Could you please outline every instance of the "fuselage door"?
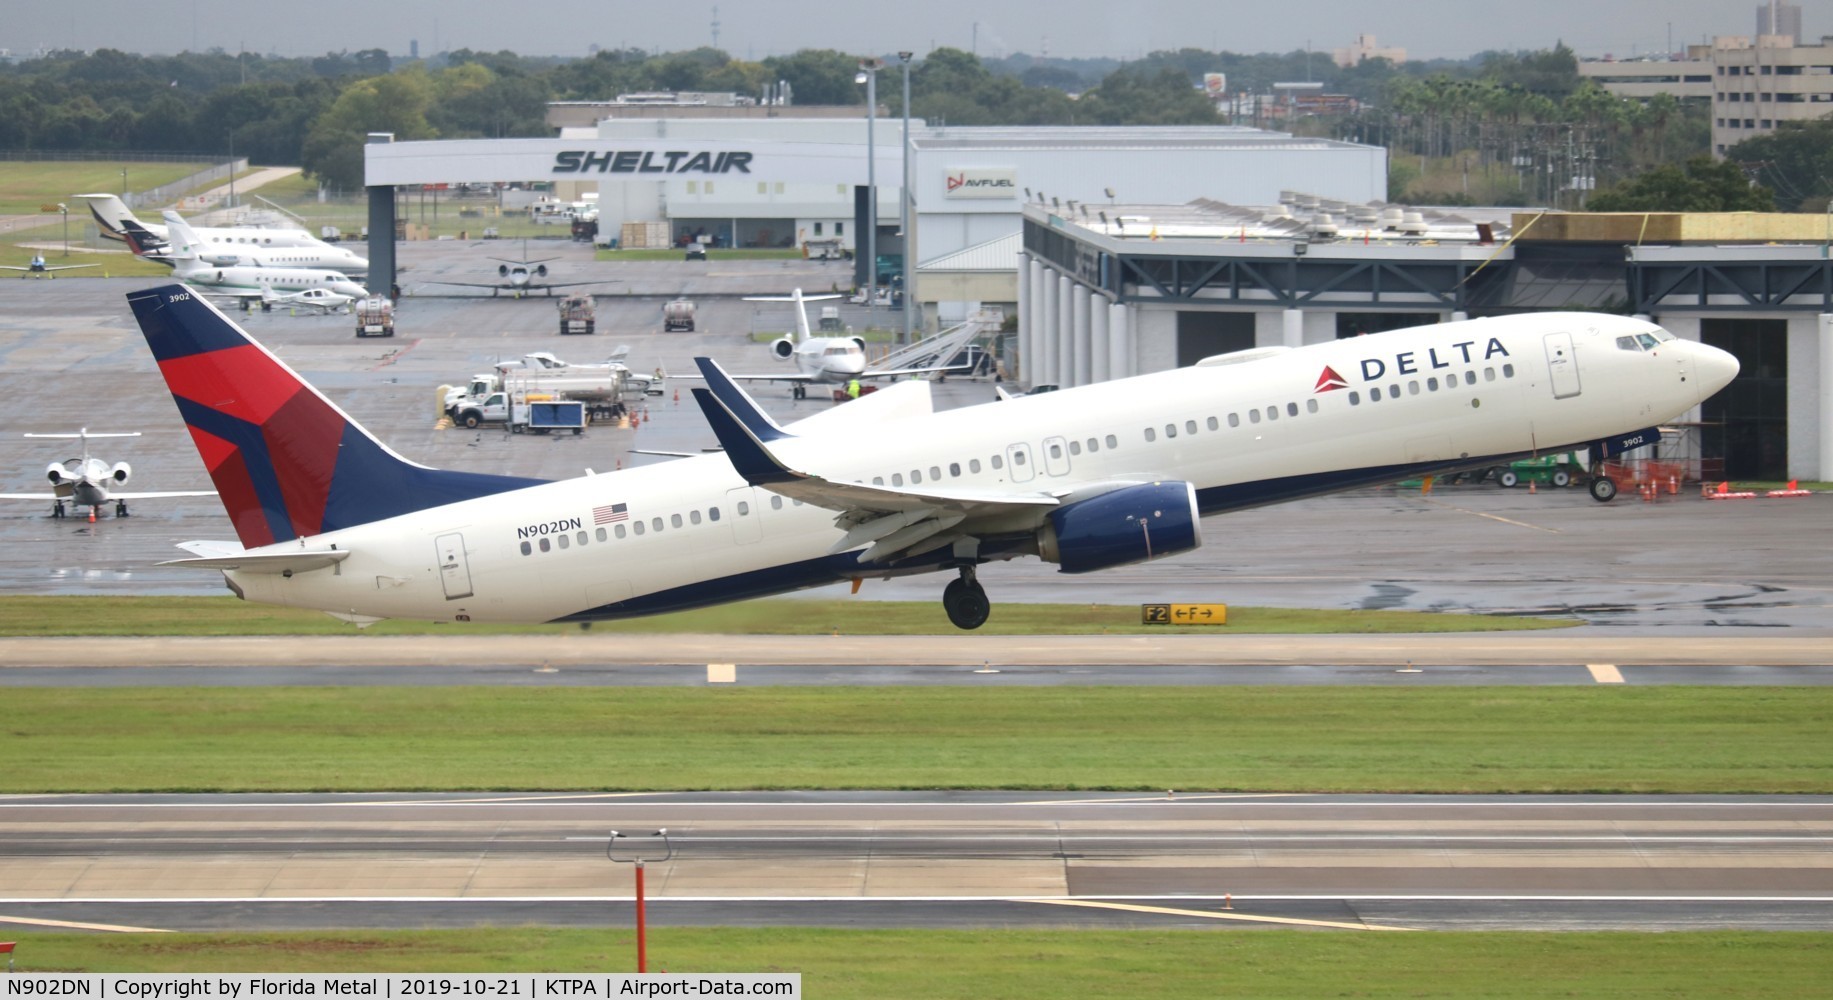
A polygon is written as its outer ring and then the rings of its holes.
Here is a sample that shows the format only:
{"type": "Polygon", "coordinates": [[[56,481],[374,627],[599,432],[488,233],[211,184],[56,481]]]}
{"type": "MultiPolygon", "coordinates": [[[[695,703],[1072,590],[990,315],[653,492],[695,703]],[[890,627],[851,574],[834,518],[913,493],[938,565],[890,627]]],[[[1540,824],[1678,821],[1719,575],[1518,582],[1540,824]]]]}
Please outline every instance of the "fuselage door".
{"type": "Polygon", "coordinates": [[[1026,482],[1033,478],[1035,473],[1028,443],[1018,443],[1007,446],[1006,453],[1009,474],[1011,482],[1026,482]]]}
{"type": "Polygon", "coordinates": [[[1064,476],[1070,472],[1070,464],[1067,440],[1061,437],[1047,437],[1042,443],[1042,449],[1045,472],[1051,476],[1064,476]]]}
{"type": "Polygon", "coordinates": [[[462,534],[454,532],[441,535],[436,537],[436,551],[444,593],[447,600],[455,600],[474,596],[462,534]]]}
{"type": "Polygon", "coordinates": [[[725,515],[730,520],[736,544],[755,543],[761,539],[761,514],[756,490],[750,486],[726,491],[725,515]]]}
{"type": "Polygon", "coordinates": [[[1562,399],[1577,396],[1581,393],[1580,376],[1576,360],[1571,333],[1548,333],[1544,338],[1550,382],[1555,399],[1562,399]]]}

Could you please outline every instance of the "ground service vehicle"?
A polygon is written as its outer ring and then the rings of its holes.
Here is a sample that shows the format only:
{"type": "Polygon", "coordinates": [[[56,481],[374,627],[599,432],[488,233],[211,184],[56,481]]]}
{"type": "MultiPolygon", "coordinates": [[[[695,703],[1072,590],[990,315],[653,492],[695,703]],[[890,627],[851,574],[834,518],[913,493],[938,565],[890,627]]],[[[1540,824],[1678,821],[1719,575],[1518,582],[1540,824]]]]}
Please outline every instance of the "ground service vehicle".
{"type": "Polygon", "coordinates": [[[664,332],[686,331],[690,332],[696,330],[694,317],[695,307],[692,302],[684,299],[678,299],[666,303],[664,307],[664,332]]]}
{"type": "Polygon", "coordinates": [[[565,296],[558,304],[559,318],[559,331],[562,335],[573,334],[583,334],[590,335],[595,333],[595,301],[592,296],[583,294],[565,296]]]}
{"type": "Polygon", "coordinates": [[[354,305],[356,332],[357,337],[376,336],[392,337],[395,332],[393,310],[393,304],[387,297],[379,295],[369,295],[354,305]]]}

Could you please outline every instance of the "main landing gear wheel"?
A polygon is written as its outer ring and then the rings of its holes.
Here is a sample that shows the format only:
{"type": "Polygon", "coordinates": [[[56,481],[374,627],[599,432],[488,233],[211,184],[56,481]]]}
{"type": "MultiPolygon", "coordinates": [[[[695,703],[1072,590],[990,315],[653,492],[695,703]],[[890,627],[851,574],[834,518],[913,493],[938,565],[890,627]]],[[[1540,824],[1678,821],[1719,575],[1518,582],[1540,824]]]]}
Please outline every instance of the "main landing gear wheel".
{"type": "Polygon", "coordinates": [[[1589,492],[1593,499],[1601,503],[1611,501],[1618,494],[1618,487],[1612,479],[1604,476],[1594,477],[1589,486],[1589,492]]]}
{"type": "Polygon", "coordinates": [[[806,388],[800,385],[792,386],[792,399],[799,400],[806,398],[806,388]]]}
{"type": "Polygon", "coordinates": [[[960,577],[945,588],[943,596],[944,608],[952,624],[963,630],[973,630],[984,624],[990,614],[990,604],[982,587],[978,584],[973,566],[963,566],[960,571],[960,577]]]}
{"type": "Polygon", "coordinates": [[[129,516],[128,506],[124,502],[117,502],[116,515],[118,517],[125,517],[129,516]]]}

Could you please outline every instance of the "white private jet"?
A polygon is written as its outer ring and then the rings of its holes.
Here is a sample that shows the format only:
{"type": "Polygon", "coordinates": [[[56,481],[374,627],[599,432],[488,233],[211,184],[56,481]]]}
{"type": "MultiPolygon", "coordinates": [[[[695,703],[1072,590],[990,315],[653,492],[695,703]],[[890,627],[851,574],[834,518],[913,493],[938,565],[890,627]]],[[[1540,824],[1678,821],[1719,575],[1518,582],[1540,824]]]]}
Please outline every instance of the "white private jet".
{"type": "Polygon", "coordinates": [[[121,438],[140,437],[139,432],[123,433],[89,433],[86,428],[74,434],[23,434],[24,438],[45,439],[76,439],[82,442],[80,456],[48,465],[46,476],[52,485],[52,493],[0,494],[0,499],[52,501],[52,517],[66,517],[66,504],[90,507],[89,521],[95,522],[99,508],[111,502],[115,503],[117,517],[129,517],[127,500],[214,496],[216,491],[119,492],[117,487],[127,484],[132,469],[125,461],[111,465],[88,454],[88,440],[99,438],[121,438]]]}
{"type": "MultiPolygon", "coordinates": [[[[554,289],[608,283],[603,281],[549,282],[537,280],[548,276],[546,263],[561,258],[551,258],[514,260],[505,258],[487,258],[499,262],[498,273],[500,281],[493,283],[442,281],[431,281],[430,284],[492,289],[492,298],[505,291],[517,298],[534,291],[544,291],[551,297],[554,289]]],[[[527,251],[525,242],[523,253],[525,259],[527,251]]]]}
{"type": "Polygon", "coordinates": [[[0,265],[0,269],[20,271],[22,279],[27,277],[40,278],[49,277],[54,279],[58,271],[101,266],[97,264],[85,264],[52,266],[47,264],[45,257],[41,254],[34,254],[28,266],[0,265]]]}
{"type": "MultiPolygon", "coordinates": [[[[192,255],[180,254],[171,257],[175,277],[208,293],[250,302],[257,302],[277,293],[293,293],[322,288],[336,294],[354,299],[367,296],[367,290],[340,272],[305,268],[245,266],[212,266],[192,255]]],[[[129,245],[138,251],[138,237],[129,231],[127,238],[129,245]]]]}
{"type": "Polygon", "coordinates": [[[1291,349],[1258,349],[1124,380],[931,413],[928,382],[909,381],[788,427],[777,426],[712,360],[696,359],[710,385],[693,392],[724,452],[555,482],[424,467],[393,452],[216,309],[181,285],[129,293],[129,303],[227,508],[238,542],[189,542],[181,565],[224,572],[229,589],[246,600],[322,610],[357,624],[387,618],[490,622],[595,621],[705,606],[845,581],[939,571],[958,573],[943,593],[944,610],[958,628],[978,628],[990,613],[977,565],[1035,555],[1074,574],[1174,555],[1200,546],[1202,516],[1583,446],[1605,455],[1658,440],[1658,425],[1687,413],[1735,377],[1735,357],[1635,318],[1579,313],[1525,314],[1436,325],[1291,349]]]}
{"type": "Polygon", "coordinates": [[[282,293],[266,287],[260,301],[260,308],[266,312],[277,306],[305,307],[318,310],[322,314],[348,311],[352,303],[357,301],[357,297],[340,293],[326,287],[311,287],[301,291],[282,293]]]}
{"type": "Polygon", "coordinates": [[[165,246],[155,250],[148,250],[145,241],[147,234],[130,224],[127,230],[134,238],[130,244],[138,255],[150,260],[171,264],[188,256],[210,266],[253,266],[269,268],[328,268],[347,273],[366,273],[370,264],[367,259],[343,247],[320,243],[306,246],[268,248],[212,242],[204,237],[175,212],[168,210],[163,213],[169,236],[165,246]]]}
{"type": "MultiPolygon", "coordinates": [[[[100,233],[105,238],[126,242],[130,231],[139,230],[143,248],[150,251],[159,249],[159,245],[170,241],[165,225],[142,223],[117,195],[110,193],[90,193],[73,196],[87,201],[100,233]]],[[[213,246],[259,249],[321,247],[330,246],[302,229],[290,228],[218,227],[193,227],[198,238],[213,246]]]]}
{"type": "Polygon", "coordinates": [[[791,382],[793,398],[805,398],[807,384],[842,385],[856,379],[864,380],[954,371],[958,369],[935,365],[910,367],[891,364],[868,365],[865,356],[865,341],[858,336],[813,337],[804,303],[842,298],[839,294],[804,295],[799,287],[788,296],[746,296],[745,301],[795,303],[797,331],[771,342],[771,353],[779,360],[794,362],[798,371],[793,374],[731,374],[730,378],[740,381],[768,381],[791,382]]]}

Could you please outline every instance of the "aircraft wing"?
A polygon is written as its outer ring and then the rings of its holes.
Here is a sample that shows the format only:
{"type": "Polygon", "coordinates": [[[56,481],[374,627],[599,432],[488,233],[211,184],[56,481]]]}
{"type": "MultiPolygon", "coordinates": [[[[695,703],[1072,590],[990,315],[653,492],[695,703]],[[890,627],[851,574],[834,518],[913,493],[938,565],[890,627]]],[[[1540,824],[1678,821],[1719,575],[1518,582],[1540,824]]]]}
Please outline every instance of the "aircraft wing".
{"type": "Polygon", "coordinates": [[[779,454],[780,442],[793,438],[767,417],[710,359],[696,359],[711,387],[691,390],[737,472],[752,485],[838,513],[834,523],[847,533],[831,550],[837,553],[869,544],[859,561],[874,562],[918,554],[971,538],[981,531],[1006,531],[1034,524],[1062,502],[1057,496],[1044,492],[1012,493],[962,489],[934,490],[895,488],[836,480],[794,467],[779,454]]]}
{"type": "Polygon", "coordinates": [[[0,499],[11,500],[55,500],[60,498],[58,494],[48,492],[32,494],[22,493],[16,494],[10,493],[0,494],[0,499]]]}
{"type": "Polygon", "coordinates": [[[150,492],[119,492],[109,491],[108,496],[109,501],[177,498],[217,496],[217,490],[208,491],[172,491],[150,492]]]}
{"type": "MultiPolygon", "coordinates": [[[[37,274],[72,269],[101,266],[97,264],[79,264],[73,265],[44,266],[36,269],[37,274]]],[[[26,266],[0,265],[0,269],[12,270],[32,273],[35,269],[26,266]]]]}

